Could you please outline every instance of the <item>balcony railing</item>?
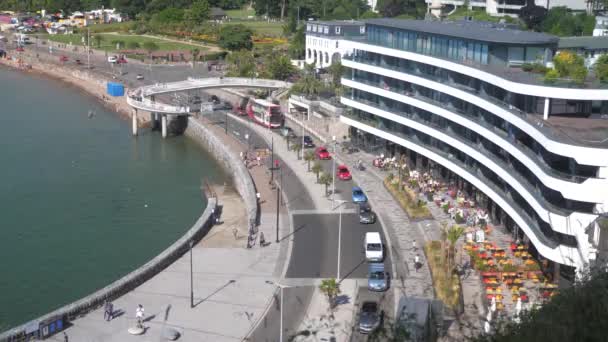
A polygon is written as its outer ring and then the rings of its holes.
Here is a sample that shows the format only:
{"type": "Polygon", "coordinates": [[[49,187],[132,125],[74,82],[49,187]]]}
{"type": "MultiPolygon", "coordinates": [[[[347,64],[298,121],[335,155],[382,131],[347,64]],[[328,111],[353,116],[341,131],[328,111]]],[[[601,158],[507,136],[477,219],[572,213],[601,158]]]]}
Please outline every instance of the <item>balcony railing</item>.
{"type": "Polygon", "coordinates": [[[599,144],[603,144],[603,141],[593,141],[575,138],[560,128],[552,125],[546,121],[541,119],[540,115],[530,114],[520,110],[514,106],[487,94],[476,89],[453,81],[448,78],[440,77],[421,72],[418,68],[397,66],[389,64],[383,61],[378,61],[374,59],[351,55],[352,56],[344,56],[343,59],[368,65],[396,71],[416,76],[429,80],[447,85],[454,88],[473,94],[517,116],[533,125],[535,129],[553,140],[580,146],[585,146],[599,144]]]}
{"type": "MultiPolygon", "coordinates": [[[[449,111],[466,117],[483,127],[498,135],[502,138],[507,141],[519,151],[524,154],[533,161],[537,161],[535,164],[539,166],[544,172],[552,177],[576,183],[581,183],[589,178],[570,174],[556,170],[549,166],[544,159],[533,151],[526,145],[515,139],[510,139],[507,132],[487,122],[483,117],[475,117],[464,111],[452,106],[448,106],[449,111]]],[[[403,90],[389,85],[384,86],[377,82],[373,82],[360,78],[347,75],[345,79],[365,84],[393,92],[397,95],[403,95],[403,90]]],[[[441,102],[427,97],[417,93],[414,98],[423,102],[442,108],[446,108],[446,103],[441,102]]]]}
{"type": "Polygon", "coordinates": [[[572,211],[553,205],[543,197],[541,191],[520,174],[521,173],[510,164],[499,158],[484,147],[483,143],[475,143],[471,141],[463,139],[461,136],[456,134],[452,131],[431,122],[425,121],[416,115],[411,113],[398,111],[381,103],[380,104],[359,98],[352,99],[353,100],[381,110],[401,116],[418,122],[430,127],[442,133],[463,144],[470,146],[491,160],[517,180],[536,200],[545,210],[564,216],[570,215],[572,211]]]}
{"type": "MultiPolygon", "coordinates": [[[[475,168],[474,176],[490,188],[504,200],[510,206],[515,209],[529,227],[543,244],[551,248],[556,248],[560,243],[559,239],[552,230],[545,233],[531,216],[513,200],[512,196],[496,185],[482,173],[481,169],[475,168]]],[[[400,132],[390,131],[389,133],[417,145],[420,145],[438,154],[447,159],[451,162],[466,170],[472,169],[462,162],[452,154],[441,150],[419,139],[415,136],[409,136],[400,132]]],[[[377,120],[371,120],[360,117],[351,113],[342,114],[351,119],[373,127],[379,129],[386,130],[386,127],[377,120]]],[[[566,246],[575,247],[570,244],[563,244],[566,246]]]]}

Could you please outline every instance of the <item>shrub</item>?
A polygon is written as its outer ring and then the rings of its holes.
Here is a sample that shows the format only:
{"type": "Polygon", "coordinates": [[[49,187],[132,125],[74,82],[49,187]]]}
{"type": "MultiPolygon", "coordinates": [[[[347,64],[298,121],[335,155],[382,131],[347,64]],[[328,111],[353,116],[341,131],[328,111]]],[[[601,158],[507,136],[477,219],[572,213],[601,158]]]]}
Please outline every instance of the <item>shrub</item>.
{"type": "Polygon", "coordinates": [[[457,224],[463,224],[465,221],[461,214],[458,213],[456,214],[454,219],[457,224]]]}
{"type": "Polygon", "coordinates": [[[604,54],[598,58],[594,65],[594,69],[596,77],[602,82],[604,82],[608,81],[608,54],[604,54]]]}
{"type": "Polygon", "coordinates": [[[219,52],[214,52],[208,53],[204,55],[204,59],[208,61],[213,60],[224,60],[227,54],[227,52],[225,51],[221,51],[219,52]]]}
{"type": "Polygon", "coordinates": [[[449,203],[446,203],[442,205],[442,207],[443,211],[447,214],[450,208],[450,207],[449,203]]]}
{"type": "Polygon", "coordinates": [[[533,68],[532,64],[528,63],[524,63],[522,66],[522,70],[528,72],[532,71],[533,69],[533,68]]]}
{"type": "Polygon", "coordinates": [[[548,83],[555,83],[559,77],[560,76],[557,70],[553,69],[549,69],[545,75],[544,81],[548,83]]]}

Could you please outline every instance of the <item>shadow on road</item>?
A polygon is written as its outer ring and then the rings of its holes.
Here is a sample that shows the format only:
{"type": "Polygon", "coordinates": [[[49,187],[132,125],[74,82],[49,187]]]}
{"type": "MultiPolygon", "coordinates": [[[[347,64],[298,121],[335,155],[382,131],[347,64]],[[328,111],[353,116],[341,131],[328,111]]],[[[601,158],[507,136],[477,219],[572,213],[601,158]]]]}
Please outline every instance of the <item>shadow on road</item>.
{"type": "Polygon", "coordinates": [[[236,280],[229,280],[227,283],[217,289],[206,297],[195,303],[193,307],[197,307],[200,304],[206,301],[225,288],[232,284],[236,282],[236,280]]]}

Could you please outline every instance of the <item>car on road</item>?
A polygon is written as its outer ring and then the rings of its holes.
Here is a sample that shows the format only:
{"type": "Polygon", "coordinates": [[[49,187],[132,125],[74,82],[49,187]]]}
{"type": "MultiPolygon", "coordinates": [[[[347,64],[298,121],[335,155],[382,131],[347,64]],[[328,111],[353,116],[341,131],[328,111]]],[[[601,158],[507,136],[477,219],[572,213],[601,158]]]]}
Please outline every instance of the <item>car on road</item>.
{"type": "Polygon", "coordinates": [[[123,56],[122,56],[118,58],[116,62],[116,63],[121,64],[126,64],[127,62],[126,58],[123,56]]]}
{"type": "Polygon", "coordinates": [[[280,131],[282,136],[288,138],[286,137],[290,137],[291,138],[296,136],[292,128],[291,128],[287,126],[283,126],[280,131]]]}
{"type": "Polygon", "coordinates": [[[202,102],[202,100],[200,96],[196,95],[194,95],[191,99],[191,103],[194,104],[201,104],[202,102]]]}
{"type": "Polygon", "coordinates": [[[66,62],[70,59],[67,56],[63,55],[59,57],[59,61],[62,62],[66,62]]]}
{"type": "Polygon", "coordinates": [[[315,145],[313,140],[309,135],[308,137],[307,135],[303,137],[303,141],[305,149],[306,148],[310,148],[315,147],[315,145]]]}
{"type": "Polygon", "coordinates": [[[381,314],[378,303],[371,301],[364,301],[361,306],[361,310],[359,316],[359,331],[364,334],[368,334],[371,333],[380,326],[381,320],[381,314]]]}
{"type": "Polygon", "coordinates": [[[143,80],[144,78],[143,74],[137,74],[136,77],[137,80],[143,80]]]}
{"type": "Polygon", "coordinates": [[[363,202],[359,204],[359,222],[363,224],[371,224],[375,223],[376,219],[376,215],[369,204],[367,202],[363,202]]]}
{"type": "Polygon", "coordinates": [[[352,188],[352,200],[354,203],[358,203],[367,202],[367,198],[363,191],[360,187],[356,186],[352,188]]]}
{"type": "Polygon", "coordinates": [[[383,245],[379,232],[367,232],[365,235],[364,245],[364,249],[365,257],[368,262],[382,262],[384,259],[383,245]]]}
{"type": "Polygon", "coordinates": [[[315,154],[316,155],[318,159],[325,160],[329,160],[332,158],[330,154],[326,148],[322,146],[316,149],[315,154]]]}
{"type": "Polygon", "coordinates": [[[337,168],[337,175],[340,180],[351,180],[352,178],[352,176],[349,170],[346,165],[339,165],[337,168]]]}
{"type": "Polygon", "coordinates": [[[384,263],[369,263],[368,270],[368,289],[371,291],[386,291],[389,287],[389,274],[385,270],[384,263]]]}
{"type": "Polygon", "coordinates": [[[113,64],[118,62],[118,57],[116,56],[108,56],[107,60],[108,62],[113,64]]]}
{"type": "Polygon", "coordinates": [[[225,102],[217,102],[219,103],[213,102],[213,110],[232,110],[232,106],[229,102],[223,101],[225,102]]]}

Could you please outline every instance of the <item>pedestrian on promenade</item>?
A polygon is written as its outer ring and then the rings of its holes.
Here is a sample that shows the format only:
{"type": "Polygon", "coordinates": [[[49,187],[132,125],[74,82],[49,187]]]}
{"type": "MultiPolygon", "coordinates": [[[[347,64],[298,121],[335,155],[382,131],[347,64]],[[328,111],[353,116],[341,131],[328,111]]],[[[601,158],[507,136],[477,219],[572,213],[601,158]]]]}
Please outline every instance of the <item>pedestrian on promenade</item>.
{"type": "Polygon", "coordinates": [[[265,247],[266,245],[265,237],[264,236],[263,232],[260,232],[260,246],[265,247]]]}
{"type": "Polygon", "coordinates": [[[259,204],[261,200],[261,196],[259,192],[258,193],[257,191],[256,196],[258,202],[259,204]]]}
{"type": "Polygon", "coordinates": [[[418,254],[416,254],[414,260],[414,264],[415,270],[417,273],[421,265],[420,264],[420,259],[418,254]]]}
{"type": "Polygon", "coordinates": [[[65,333],[67,332],[63,332],[63,341],[65,342],[69,342],[69,339],[67,334],[65,333]]]}
{"type": "Polygon", "coordinates": [[[141,328],[143,327],[144,311],[145,313],[143,306],[140,304],[138,304],[138,306],[136,310],[136,314],[135,316],[137,320],[137,326],[141,328]]]}
{"type": "Polygon", "coordinates": [[[257,159],[257,166],[260,166],[261,164],[261,158],[258,152],[256,159],[257,159]]]}
{"type": "Polygon", "coordinates": [[[415,252],[417,249],[417,242],[418,241],[414,240],[412,242],[412,247],[415,252]]]}
{"type": "Polygon", "coordinates": [[[104,304],[104,319],[105,321],[109,321],[110,319],[109,303],[110,304],[108,301],[105,301],[104,304]]]}

